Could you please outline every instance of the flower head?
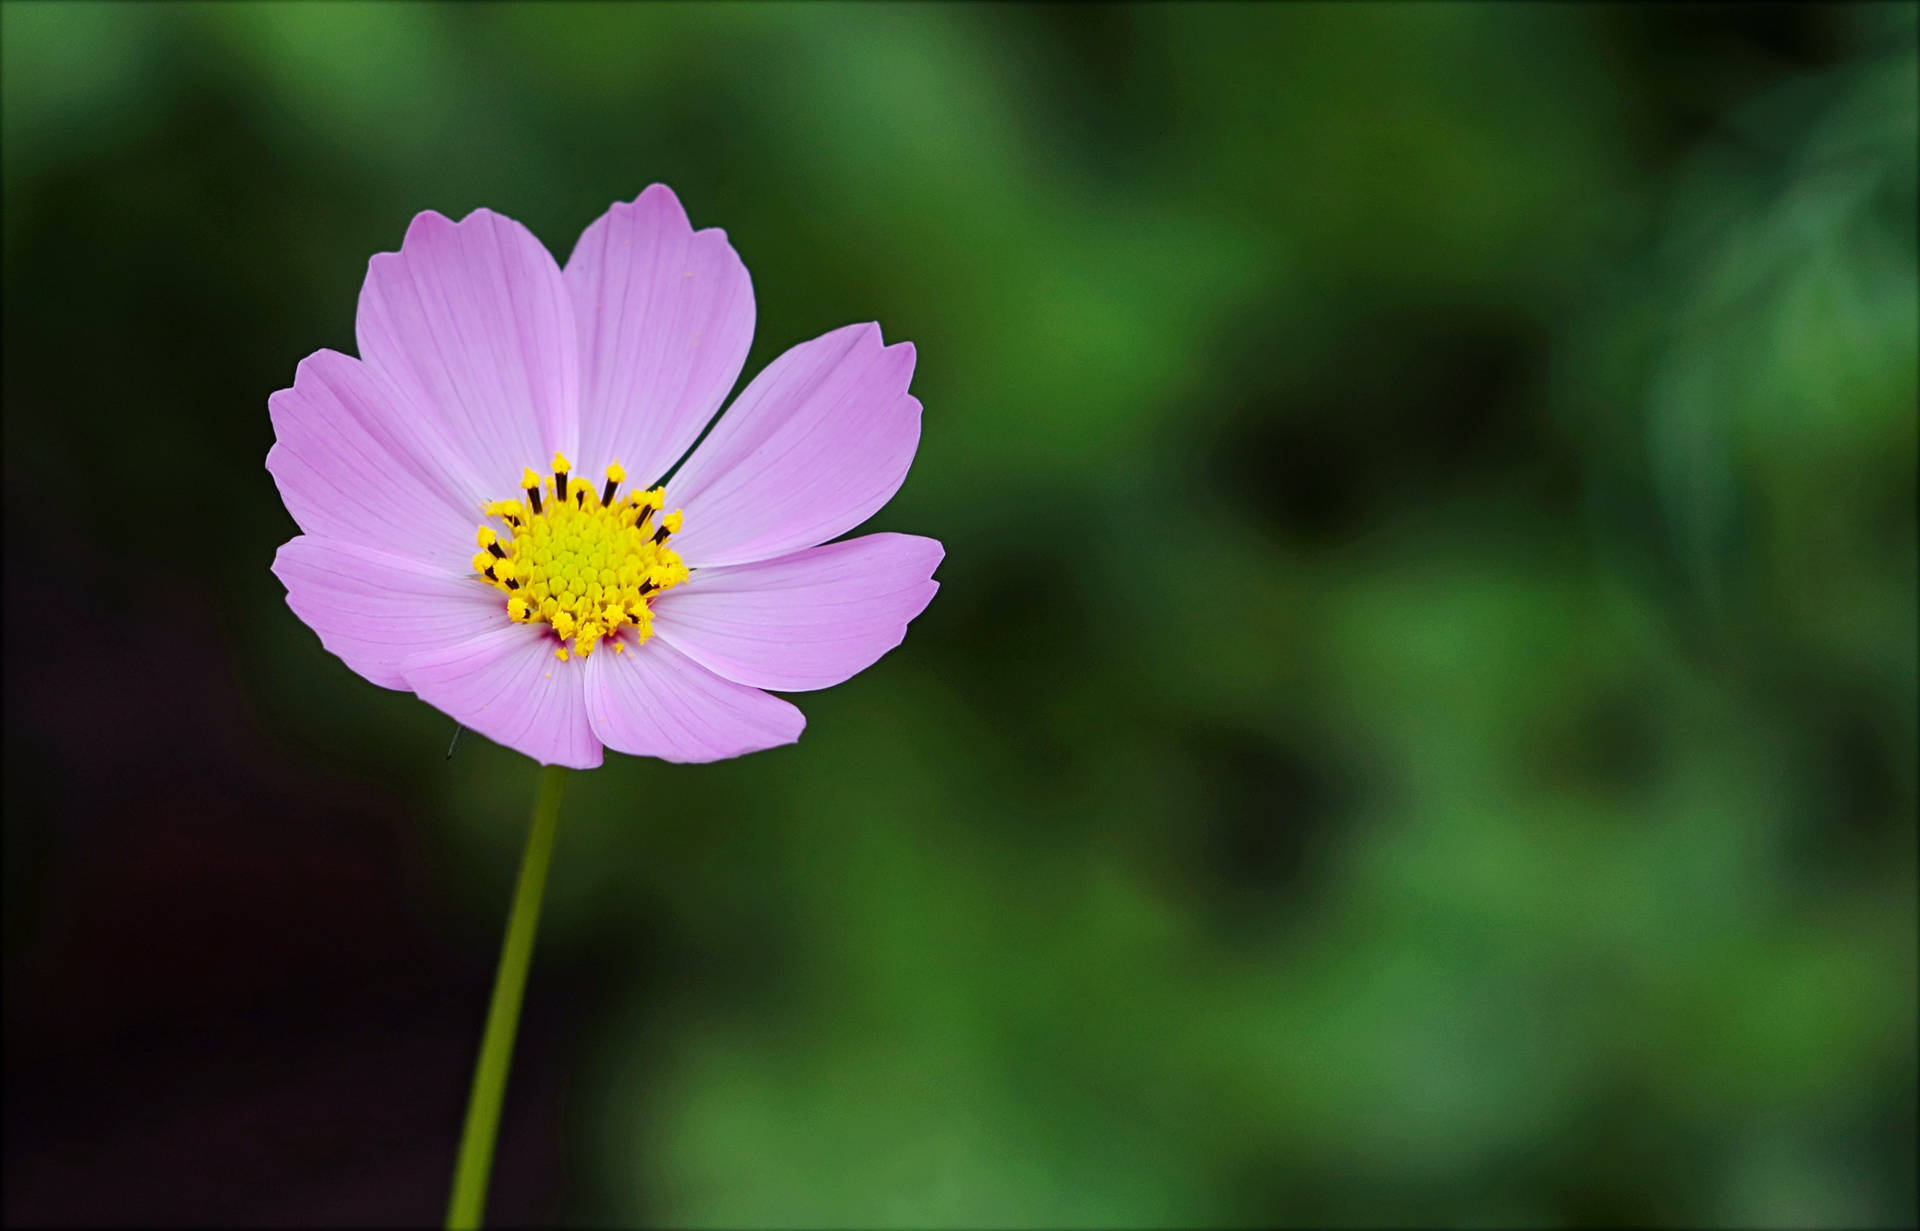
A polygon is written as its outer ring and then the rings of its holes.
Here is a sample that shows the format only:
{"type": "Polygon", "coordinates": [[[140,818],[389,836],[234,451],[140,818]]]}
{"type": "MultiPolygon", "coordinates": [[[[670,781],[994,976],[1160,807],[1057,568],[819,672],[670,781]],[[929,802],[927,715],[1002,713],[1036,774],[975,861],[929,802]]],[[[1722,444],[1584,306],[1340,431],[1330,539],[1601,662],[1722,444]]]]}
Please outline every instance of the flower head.
{"type": "Polygon", "coordinates": [[[673,192],[657,184],[588,226],[563,270],[523,225],[482,208],[455,223],[432,211],[416,216],[399,251],[371,258],[355,322],[360,358],[318,350],[268,402],[276,438],[266,464],[302,533],[281,547],[273,564],[292,608],[349,667],[376,684],[414,692],[464,725],[547,764],[598,766],[604,748],[677,761],[711,761],[795,741],[805,723],[797,708],[763,690],[804,691],[842,682],[895,646],[935,592],[939,542],[890,532],[829,543],[873,514],[901,485],[918,443],[921,404],[907,392],[915,357],[910,343],[884,344],[877,324],[847,326],[787,350],[750,382],[681,466],[667,474],[712,419],[743,368],[755,320],[750,279],[722,230],[693,231],[673,192]]]}

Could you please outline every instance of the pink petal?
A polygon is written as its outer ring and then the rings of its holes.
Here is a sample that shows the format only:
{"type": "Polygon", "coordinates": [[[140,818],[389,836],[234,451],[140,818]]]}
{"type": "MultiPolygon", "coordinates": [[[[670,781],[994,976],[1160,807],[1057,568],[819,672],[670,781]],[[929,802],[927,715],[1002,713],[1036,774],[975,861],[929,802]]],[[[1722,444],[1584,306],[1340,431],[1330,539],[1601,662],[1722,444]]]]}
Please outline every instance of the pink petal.
{"type": "Polygon", "coordinates": [[[301,536],[280,547],[272,569],[286,587],[288,606],[319,635],[323,645],[363,677],[386,688],[409,688],[400,666],[412,655],[453,645],[507,624],[504,599],[498,592],[470,577],[431,568],[413,559],[370,550],[343,541],[301,536]]]}
{"type": "Polygon", "coordinates": [[[322,349],[300,363],[293,387],[272,394],[268,403],[276,441],[266,460],[288,510],[306,533],[348,541],[422,560],[465,561],[480,517],[472,482],[429,418],[375,371],[349,356],[322,349]]]}
{"type": "Polygon", "coordinates": [[[558,267],[543,246],[521,224],[481,208],[456,224],[431,210],[415,216],[399,252],[374,255],[361,293],[356,325],[361,357],[394,382],[414,403],[435,413],[449,440],[465,454],[495,500],[513,495],[525,466],[545,474],[555,450],[572,453],[577,445],[578,347],[570,299],[558,267]]]}
{"type": "Polygon", "coordinates": [[[579,333],[582,364],[579,464],[597,483],[606,463],[619,458],[636,487],[650,487],[686,450],[715,413],[739,376],[752,339],[755,315],[751,280],[721,229],[694,231],[673,192],[655,183],[633,202],[616,204],[583,232],[564,270],[579,333]]]}
{"type": "Polygon", "coordinates": [[[916,355],[910,342],[884,347],[878,324],[844,327],[788,350],[752,380],[668,485],[668,507],[685,507],[685,527],[673,544],[693,568],[767,560],[826,541],[860,524],[892,496],[904,478],[919,440],[921,405],[907,391],[916,355]]]}
{"type": "Polygon", "coordinates": [[[804,716],[793,705],[758,690],[723,680],[656,639],[621,654],[604,645],[584,662],[586,701],[595,734],[609,747],[627,753],[686,763],[719,760],[794,742],[805,726],[804,716]]]}
{"type": "Polygon", "coordinates": [[[881,533],[809,549],[759,564],[701,569],[686,583],[659,596],[653,604],[655,634],[700,665],[735,683],[785,691],[812,690],[837,684],[869,666],[903,640],[908,623],[923,610],[939,587],[930,577],[945,552],[938,541],[918,536],[881,533]]]}
{"type": "Polygon", "coordinates": [[[589,723],[583,697],[583,662],[556,659],[557,641],[541,626],[506,624],[460,643],[414,656],[402,666],[407,682],[420,697],[470,729],[543,763],[588,770],[602,764],[602,748],[589,723]]]}

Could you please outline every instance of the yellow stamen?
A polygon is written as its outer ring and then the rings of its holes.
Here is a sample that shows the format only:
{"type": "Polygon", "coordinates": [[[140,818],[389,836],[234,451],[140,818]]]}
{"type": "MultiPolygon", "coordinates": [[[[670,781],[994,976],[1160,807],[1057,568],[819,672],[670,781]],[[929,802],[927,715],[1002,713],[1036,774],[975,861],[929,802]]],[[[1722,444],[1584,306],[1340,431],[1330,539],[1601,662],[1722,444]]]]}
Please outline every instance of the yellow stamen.
{"type": "Polygon", "coordinates": [[[482,581],[505,593],[507,619],[517,623],[547,624],[563,644],[555,652],[560,661],[586,657],[608,640],[619,653],[652,637],[650,597],[689,579],[689,569],[666,542],[683,524],[680,510],[662,518],[656,530],[650,515],[664,507],[664,487],[612,500],[613,490],[627,475],[617,460],[606,468],[609,486],[599,502],[586,495],[586,482],[570,480],[572,462],[556,452],[552,479],[543,479],[527,468],[521,477],[527,500],[504,500],[481,506],[493,523],[478,527],[475,540],[482,549],[471,561],[482,581]]]}

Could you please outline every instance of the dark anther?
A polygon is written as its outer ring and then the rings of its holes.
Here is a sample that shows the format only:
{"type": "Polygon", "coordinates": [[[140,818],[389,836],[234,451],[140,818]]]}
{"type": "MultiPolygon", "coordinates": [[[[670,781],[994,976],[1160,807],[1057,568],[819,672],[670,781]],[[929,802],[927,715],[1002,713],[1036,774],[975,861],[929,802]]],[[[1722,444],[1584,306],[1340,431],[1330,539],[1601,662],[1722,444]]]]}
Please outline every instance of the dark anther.
{"type": "Polygon", "coordinates": [[[519,587],[519,583],[513,578],[506,579],[506,584],[510,590],[517,590],[519,587]]]}
{"type": "Polygon", "coordinates": [[[664,524],[655,533],[652,540],[656,545],[662,543],[672,533],[664,524]]]}
{"type": "Polygon", "coordinates": [[[495,542],[488,545],[487,549],[495,558],[504,559],[506,554],[498,543],[495,542]]]}
{"type": "Polygon", "coordinates": [[[616,480],[609,478],[604,485],[602,499],[603,507],[611,504],[618,485],[616,480]]]}
{"type": "Polygon", "coordinates": [[[638,593],[644,596],[655,588],[653,583],[649,580],[641,582],[638,588],[638,593]]]}
{"type": "Polygon", "coordinates": [[[542,501],[541,492],[538,487],[530,487],[526,489],[532,510],[535,515],[539,515],[542,511],[542,501]]]}
{"type": "Polygon", "coordinates": [[[554,475],[556,483],[556,491],[563,500],[568,493],[568,471],[555,471],[554,475]]]}
{"type": "Polygon", "coordinates": [[[584,485],[582,488],[574,489],[573,494],[577,506],[584,508],[584,500],[587,490],[584,485]]]}

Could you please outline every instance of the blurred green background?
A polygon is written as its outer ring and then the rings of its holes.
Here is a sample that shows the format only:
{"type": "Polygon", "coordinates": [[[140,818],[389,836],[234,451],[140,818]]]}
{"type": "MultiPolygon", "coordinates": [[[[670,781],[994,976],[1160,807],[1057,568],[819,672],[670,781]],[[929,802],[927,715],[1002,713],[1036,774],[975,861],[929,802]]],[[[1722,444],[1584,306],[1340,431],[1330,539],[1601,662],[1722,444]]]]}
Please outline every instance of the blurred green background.
{"type": "Polygon", "coordinates": [[[287,610],[267,564],[293,528],[265,471],[268,397],[315,348],[349,350],[366,257],[397,246],[413,213],[491,207],[526,222],[560,258],[607,205],[664,180],[700,226],[724,226],[753,275],[760,319],[748,374],[794,343],[858,319],[917,343],[925,438],[903,492],[870,525],[943,539],[942,591],[901,648],[842,688],[797,698],[811,721],[799,746],[706,768],[612,759],[570,786],[489,1211],[497,1223],[978,1227],[1425,1224],[1911,1225],[1916,1195],[1916,7],[1321,4],[1316,6],[7,4],[3,21],[6,610],[5,1211],[7,1223],[395,1223],[439,1217],[534,777],[526,760],[472,737],[447,761],[449,719],[355,677],[287,610]]]}

